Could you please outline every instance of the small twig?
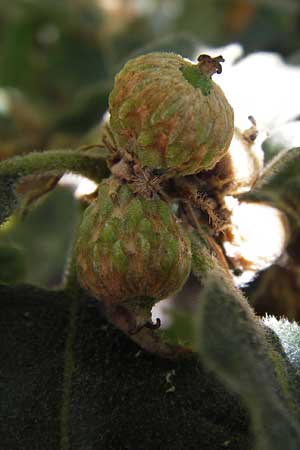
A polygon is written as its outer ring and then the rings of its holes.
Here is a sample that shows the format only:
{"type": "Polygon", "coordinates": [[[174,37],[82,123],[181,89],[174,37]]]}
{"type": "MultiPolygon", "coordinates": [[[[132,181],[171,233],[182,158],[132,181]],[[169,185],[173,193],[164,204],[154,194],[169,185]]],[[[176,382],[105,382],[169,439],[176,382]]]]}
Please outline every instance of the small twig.
{"type": "Polygon", "coordinates": [[[186,205],[187,213],[189,218],[196,228],[199,234],[209,245],[213,250],[218,258],[220,262],[226,271],[230,273],[230,270],[227,262],[221,249],[214,240],[214,239],[209,236],[209,234],[205,233],[204,232],[201,227],[198,220],[192,207],[188,202],[186,205]]]}
{"type": "Polygon", "coordinates": [[[106,149],[106,147],[102,144],[91,144],[87,145],[84,145],[79,147],[77,150],[83,151],[87,151],[94,148],[106,149]]]}
{"type": "Polygon", "coordinates": [[[197,185],[200,181],[196,178],[193,178],[193,180],[187,179],[181,179],[177,181],[177,185],[183,195],[183,201],[189,204],[207,214],[208,218],[208,222],[216,235],[223,231],[226,226],[226,220],[222,218],[220,209],[218,207],[217,200],[214,198],[209,196],[206,192],[202,192],[197,185]]]}

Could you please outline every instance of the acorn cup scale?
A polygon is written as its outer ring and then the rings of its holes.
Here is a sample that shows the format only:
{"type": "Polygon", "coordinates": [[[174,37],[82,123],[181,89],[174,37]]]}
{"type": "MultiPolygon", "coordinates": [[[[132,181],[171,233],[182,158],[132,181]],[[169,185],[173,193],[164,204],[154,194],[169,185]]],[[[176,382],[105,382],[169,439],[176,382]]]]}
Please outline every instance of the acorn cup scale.
{"type": "MultiPolygon", "coordinates": [[[[128,331],[132,328],[151,320],[151,308],[157,301],[167,297],[179,291],[189,275],[191,266],[191,245],[188,237],[166,202],[158,197],[147,199],[133,193],[128,185],[120,183],[118,179],[112,177],[99,185],[99,198],[87,208],[79,231],[79,236],[76,247],[77,272],[81,286],[102,302],[109,316],[115,311],[120,311],[120,305],[128,314],[128,331]]],[[[112,318],[113,323],[118,319],[112,318]]]]}
{"type": "Polygon", "coordinates": [[[115,83],[109,99],[110,125],[118,142],[118,146],[137,159],[141,166],[160,170],[170,176],[194,174],[202,170],[211,169],[224,155],[227,151],[233,135],[233,111],[221,89],[210,77],[215,73],[221,73],[222,69],[220,64],[222,57],[211,58],[207,55],[199,55],[198,64],[193,64],[180,56],[172,53],[149,53],[129,61],[115,77],[115,83]]]}

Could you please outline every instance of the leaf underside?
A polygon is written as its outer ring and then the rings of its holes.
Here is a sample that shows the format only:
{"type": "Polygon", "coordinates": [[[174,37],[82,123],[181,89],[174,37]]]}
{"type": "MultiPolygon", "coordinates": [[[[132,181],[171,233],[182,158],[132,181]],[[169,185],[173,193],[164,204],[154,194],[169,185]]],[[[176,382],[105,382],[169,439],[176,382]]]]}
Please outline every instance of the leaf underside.
{"type": "Polygon", "coordinates": [[[234,391],[240,394],[249,410],[256,439],[256,450],[279,450],[283,449],[297,450],[300,445],[299,410],[294,394],[293,386],[294,380],[290,378],[284,360],[276,348],[269,341],[261,325],[255,317],[245,298],[228,281],[224,274],[215,271],[207,277],[199,308],[198,338],[200,354],[208,367],[214,371],[216,375],[234,391]]]}
{"type": "Polygon", "coordinates": [[[96,303],[81,291],[78,301],[63,292],[51,292],[25,285],[13,288],[1,286],[0,342],[1,386],[0,419],[2,447],[29,450],[36,448],[51,449],[127,450],[162,448],[170,450],[220,450],[228,441],[232,450],[250,450],[252,439],[249,433],[247,416],[236,396],[228,393],[211,373],[207,372],[196,358],[173,361],[165,360],[143,351],[106,321],[99,312],[96,303]]]}

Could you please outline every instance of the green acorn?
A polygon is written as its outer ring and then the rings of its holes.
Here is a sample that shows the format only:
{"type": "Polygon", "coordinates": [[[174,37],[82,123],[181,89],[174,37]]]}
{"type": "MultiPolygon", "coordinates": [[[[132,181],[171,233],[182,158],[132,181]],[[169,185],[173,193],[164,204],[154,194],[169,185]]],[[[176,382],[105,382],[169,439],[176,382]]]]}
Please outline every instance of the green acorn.
{"type": "Polygon", "coordinates": [[[222,73],[221,62],[225,60],[221,57],[212,58],[207,55],[199,55],[198,64],[193,64],[182,57],[172,53],[150,53],[130,60],[116,76],[115,83],[109,99],[110,123],[119,145],[138,160],[143,167],[160,170],[172,176],[193,174],[212,168],[226,153],[232,138],[234,129],[232,109],[221,89],[210,77],[215,73],[222,73]]]}
{"type": "Polygon", "coordinates": [[[190,272],[191,262],[191,247],[190,240],[167,204],[159,198],[148,199],[135,195],[127,184],[122,184],[113,177],[100,183],[98,199],[87,208],[79,232],[79,237],[76,248],[78,277],[82,286],[95,297],[101,300],[105,307],[111,308],[121,304],[131,311],[141,309],[147,310],[145,317],[149,315],[151,308],[156,301],[167,297],[178,291],[185,282],[190,272]]]}

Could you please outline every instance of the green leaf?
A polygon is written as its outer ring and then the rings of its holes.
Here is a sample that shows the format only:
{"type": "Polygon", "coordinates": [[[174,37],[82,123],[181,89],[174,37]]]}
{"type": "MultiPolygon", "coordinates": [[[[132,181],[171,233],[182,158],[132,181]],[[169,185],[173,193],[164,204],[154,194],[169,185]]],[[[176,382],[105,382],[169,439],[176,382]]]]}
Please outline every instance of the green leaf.
{"type": "Polygon", "coordinates": [[[275,332],[270,336],[270,340],[275,343],[276,337],[284,351],[289,364],[287,365],[288,375],[293,382],[291,386],[294,396],[294,398],[300,408],[300,336],[300,326],[295,322],[289,322],[286,318],[278,319],[273,316],[266,316],[263,320],[264,324],[275,332]]]}
{"type": "MultiPolygon", "coordinates": [[[[76,223],[79,221],[81,202],[77,202],[72,192],[68,189],[59,186],[42,200],[36,204],[34,209],[30,210],[30,214],[26,214],[19,218],[16,214],[6,223],[0,228],[0,246],[11,246],[21,248],[24,260],[26,261],[26,276],[22,279],[17,279],[14,281],[21,281],[44,287],[59,283],[62,279],[66,264],[66,256],[70,251],[71,245],[75,235],[76,223]]],[[[2,260],[3,271],[8,266],[9,260],[4,256],[2,260]]],[[[1,277],[2,267],[0,267],[0,279],[1,277]]]]}
{"type": "Polygon", "coordinates": [[[209,247],[209,243],[206,239],[208,235],[204,232],[206,231],[202,229],[203,233],[201,236],[195,231],[189,234],[191,240],[192,256],[192,271],[196,278],[201,282],[205,278],[208,273],[218,267],[218,263],[210,248],[209,247]]]}
{"type": "Polygon", "coordinates": [[[235,392],[241,395],[250,412],[252,424],[256,439],[256,450],[297,450],[300,445],[300,427],[299,416],[291,392],[284,362],[280,354],[267,340],[264,330],[259,324],[246,300],[239,291],[235,289],[221,271],[216,271],[208,276],[204,287],[199,311],[198,338],[199,352],[207,366],[230,388],[235,392]]]}
{"type": "Polygon", "coordinates": [[[15,288],[0,285],[0,348],[1,382],[0,422],[3,430],[1,440],[3,448],[29,450],[35,448],[67,450],[71,449],[108,450],[124,449],[128,450],[162,448],[170,450],[191,450],[200,449],[219,450],[228,446],[232,450],[252,450],[252,438],[248,431],[247,415],[236,396],[228,393],[212,374],[202,367],[197,358],[169,361],[143,351],[118,330],[108,323],[98,310],[96,301],[87,297],[84,292],[47,291],[24,285],[15,288]]]}
{"type": "Polygon", "coordinates": [[[261,176],[250,192],[245,193],[239,197],[242,201],[261,202],[265,202],[285,212],[290,218],[294,222],[298,225],[300,224],[300,210],[299,206],[300,184],[300,147],[296,147],[279,153],[265,168],[261,176]]]}
{"type": "Polygon", "coordinates": [[[57,151],[37,152],[5,160],[0,165],[0,202],[1,206],[0,215],[0,224],[6,220],[17,208],[26,208],[30,203],[38,198],[46,192],[54,188],[60,177],[66,172],[71,172],[85,176],[97,182],[109,175],[109,171],[102,154],[93,152],[76,150],[55,150],[57,151]]]}

